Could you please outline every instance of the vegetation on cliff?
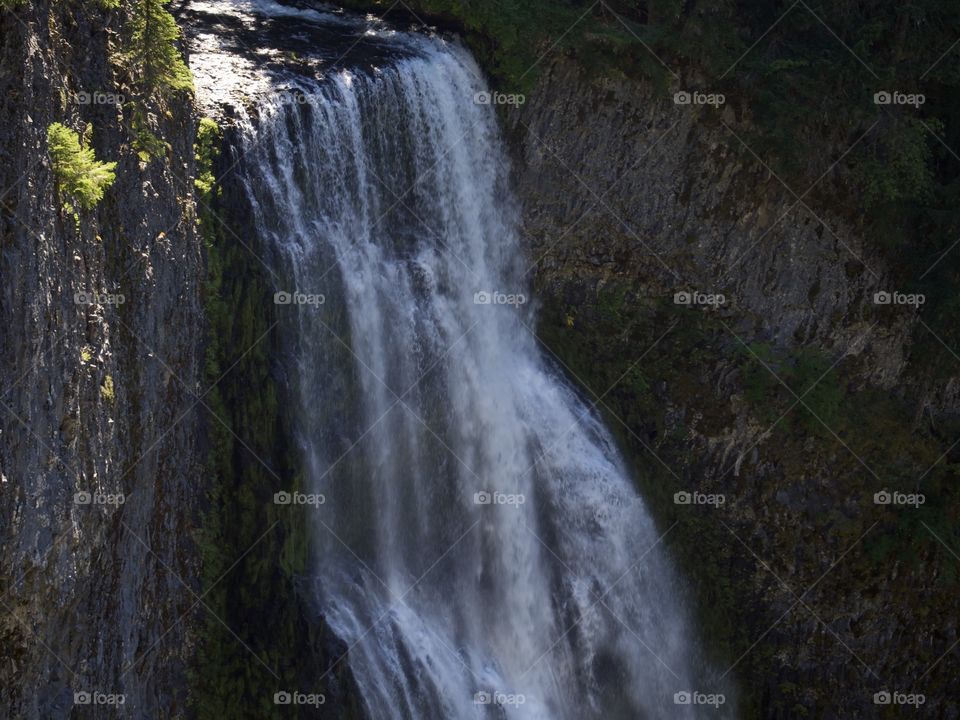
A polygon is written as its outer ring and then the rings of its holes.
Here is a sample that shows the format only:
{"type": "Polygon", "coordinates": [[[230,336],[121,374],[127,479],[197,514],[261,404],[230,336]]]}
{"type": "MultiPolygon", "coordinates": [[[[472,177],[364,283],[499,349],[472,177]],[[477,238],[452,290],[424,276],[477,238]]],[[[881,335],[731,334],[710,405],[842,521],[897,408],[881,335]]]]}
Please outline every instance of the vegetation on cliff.
{"type": "Polygon", "coordinates": [[[93,150],[81,143],[79,134],[59,123],[53,123],[48,127],[47,134],[49,152],[53,171],[58,185],[63,193],[74,200],[85,209],[93,208],[103,197],[105,191],[115,180],[116,162],[102,162],[97,160],[93,150]]]}
{"type": "Polygon", "coordinates": [[[137,0],[130,9],[129,31],[129,43],[124,58],[129,61],[132,73],[148,90],[164,92],[192,90],[193,82],[191,74],[176,43],[181,38],[180,30],[174,19],[166,9],[169,0],[137,0]]]}
{"type": "MultiPolygon", "coordinates": [[[[120,31],[105,40],[116,83],[110,92],[100,91],[92,94],[84,90],[72,94],[75,105],[123,102],[125,125],[130,136],[132,146],[143,163],[166,157],[170,146],[161,139],[159,115],[170,116],[169,105],[179,93],[193,91],[192,78],[178,44],[181,34],[175,21],[165,7],[170,0],[78,0],[77,4],[89,3],[97,10],[120,18],[120,31]]],[[[83,208],[89,210],[96,206],[115,179],[116,161],[98,161],[91,146],[93,125],[87,123],[83,138],[61,121],[48,126],[47,137],[52,167],[61,191],[83,208]]],[[[20,12],[28,7],[22,0],[0,0],[0,11],[20,12]]],[[[77,79],[64,76],[65,89],[63,96],[66,101],[72,95],[65,91],[77,79]]],[[[72,205],[67,201],[65,208],[72,212],[72,205]]],[[[65,106],[63,114],[70,114],[65,106]]]]}

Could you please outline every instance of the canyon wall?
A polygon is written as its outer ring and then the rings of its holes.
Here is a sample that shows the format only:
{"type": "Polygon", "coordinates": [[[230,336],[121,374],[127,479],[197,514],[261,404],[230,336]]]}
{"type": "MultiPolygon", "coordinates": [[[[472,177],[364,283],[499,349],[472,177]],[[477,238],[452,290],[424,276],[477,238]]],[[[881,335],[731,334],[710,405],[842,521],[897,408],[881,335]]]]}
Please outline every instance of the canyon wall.
{"type": "MultiPolygon", "coordinates": [[[[3,196],[0,217],[0,474],[0,593],[0,717],[59,718],[71,716],[76,693],[100,693],[93,703],[123,694],[122,717],[182,717],[186,708],[186,665],[192,651],[186,632],[199,590],[197,557],[190,538],[205,479],[199,432],[205,410],[196,403],[201,381],[204,323],[200,295],[203,268],[192,199],[194,113],[189,99],[154,119],[154,128],[167,141],[166,157],[143,163],[130,146],[129,111],[116,97],[124,92],[109,59],[116,50],[116,16],[94,4],[38,1],[0,11],[0,191],[3,196]],[[46,128],[56,121],[82,132],[92,122],[90,144],[100,159],[118,162],[115,182],[96,209],[67,211],[57,192],[47,150],[46,128]]],[[[118,716],[116,706],[88,707],[89,717],[118,716]]]]}
{"type": "Polygon", "coordinates": [[[540,336],[545,348],[586,391],[636,461],[638,482],[688,575],[713,652],[740,682],[744,717],[877,717],[885,708],[874,705],[874,692],[924,693],[929,717],[957,717],[960,711],[948,688],[955,669],[956,619],[951,611],[959,560],[942,540],[951,521],[938,492],[949,472],[952,429],[956,427],[956,380],[934,379],[912,370],[910,354],[919,321],[915,306],[876,304],[874,293],[898,290],[883,254],[859,226],[855,208],[830,200],[843,170],[843,148],[826,148],[838,162],[813,191],[784,184],[752,149],[749,113],[732,97],[719,107],[674,104],[672,94],[644,82],[599,77],[570,60],[558,59],[545,68],[525,103],[503,113],[515,160],[516,187],[524,206],[524,233],[541,313],[540,336]],[[875,504],[874,493],[901,491],[891,505],[875,504]],[[895,503],[925,493],[923,506],[895,503]]]}

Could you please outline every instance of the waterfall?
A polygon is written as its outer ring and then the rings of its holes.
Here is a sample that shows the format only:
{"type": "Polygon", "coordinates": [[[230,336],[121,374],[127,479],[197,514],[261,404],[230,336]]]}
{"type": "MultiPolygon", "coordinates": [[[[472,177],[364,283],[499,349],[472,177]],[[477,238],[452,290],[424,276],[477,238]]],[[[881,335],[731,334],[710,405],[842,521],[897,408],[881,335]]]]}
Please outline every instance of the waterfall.
{"type": "Polygon", "coordinates": [[[302,497],[314,540],[316,603],[342,643],[366,712],[374,720],[490,718],[561,720],[719,716],[726,711],[675,703],[674,694],[703,684],[702,659],[660,533],[632,485],[622,459],[594,409],[569,384],[534,336],[535,316],[504,152],[493,107],[483,102],[481,74],[467,51],[443,38],[384,33],[381,42],[395,45],[395,57],[363,69],[331,71],[321,81],[300,77],[280,91],[262,97],[241,135],[241,171],[260,238],[269,251],[286,356],[281,359],[304,477],[302,497]]]}

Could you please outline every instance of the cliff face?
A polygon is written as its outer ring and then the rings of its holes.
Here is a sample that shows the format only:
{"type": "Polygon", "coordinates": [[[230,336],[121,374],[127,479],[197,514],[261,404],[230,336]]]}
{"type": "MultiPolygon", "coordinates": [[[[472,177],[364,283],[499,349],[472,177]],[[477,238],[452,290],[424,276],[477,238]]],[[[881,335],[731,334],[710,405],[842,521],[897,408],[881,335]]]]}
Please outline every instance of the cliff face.
{"type": "Polygon", "coordinates": [[[525,104],[506,113],[531,265],[543,309],[539,334],[549,350],[588,391],[636,461],[641,488],[665,529],[677,521],[671,547],[689,575],[714,660],[738,678],[744,717],[877,717],[884,709],[873,704],[875,692],[925,693],[929,717],[958,717],[957,699],[948,692],[956,661],[946,656],[959,636],[951,605],[959,562],[942,540],[952,521],[940,496],[951,460],[951,431],[956,425],[955,378],[935,381],[913,371],[909,353],[918,321],[915,307],[876,305],[873,293],[898,290],[882,257],[840,202],[829,203],[845,149],[832,150],[838,167],[813,190],[786,187],[749,148],[750,127],[731,103],[723,109],[676,106],[668,95],[640,82],[600,79],[565,59],[547,68],[525,104]],[[873,494],[884,490],[926,494],[923,506],[875,504],[873,494]],[[687,506],[677,493],[703,493],[687,506]],[[722,505],[703,498],[720,494],[722,505]]]}
{"type": "Polygon", "coordinates": [[[190,537],[199,495],[204,486],[198,434],[202,408],[194,405],[199,387],[204,319],[200,307],[201,252],[192,217],[193,115],[187,103],[158,118],[157,132],[170,144],[165,158],[141,164],[123,126],[125,108],[104,95],[86,102],[82,93],[123,93],[108,60],[114,48],[116,16],[95,4],[39,1],[0,11],[0,134],[2,206],[0,213],[0,379],[0,546],[0,717],[62,718],[81,711],[92,717],[180,717],[185,709],[188,611],[195,602],[197,564],[190,537]],[[72,214],[61,209],[47,153],[46,130],[55,121],[80,131],[93,122],[92,144],[99,158],[118,161],[116,181],[96,209],[72,214]],[[72,710],[77,692],[125,695],[123,705],[72,710]]]}
{"type": "MultiPolygon", "coordinates": [[[[796,193],[771,172],[741,139],[749,136],[750,128],[738,122],[732,101],[720,110],[673,104],[670,97],[648,85],[614,80],[593,80],[569,61],[555,64],[510,124],[523,143],[519,192],[526,199],[532,261],[538,261],[542,286],[574,274],[589,278],[625,278],[638,283],[636,290],[649,297],[688,290],[726,295],[723,307],[746,338],[762,338],[777,345],[818,344],[829,350],[844,351],[882,317],[872,305],[872,293],[888,288],[883,262],[843,216],[821,207],[799,187],[796,193]]],[[[870,378],[888,386],[897,382],[903,367],[913,312],[890,316],[869,338],[870,378]]]]}

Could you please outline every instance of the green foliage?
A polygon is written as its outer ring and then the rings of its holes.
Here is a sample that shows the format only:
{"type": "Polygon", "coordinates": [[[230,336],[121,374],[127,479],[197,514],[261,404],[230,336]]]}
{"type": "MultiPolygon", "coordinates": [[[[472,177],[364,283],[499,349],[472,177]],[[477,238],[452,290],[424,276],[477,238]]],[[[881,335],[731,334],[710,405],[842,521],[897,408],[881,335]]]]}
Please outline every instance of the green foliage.
{"type": "Polygon", "coordinates": [[[763,407],[765,402],[774,391],[777,381],[774,376],[767,368],[773,361],[773,351],[770,345],[763,343],[752,343],[746,348],[738,348],[743,359],[740,367],[745,399],[754,407],[763,407]]]}
{"type": "MultiPolygon", "coordinates": [[[[156,117],[168,107],[168,96],[172,93],[193,90],[192,76],[178,46],[181,34],[174,18],[166,9],[169,0],[133,0],[125,25],[120,33],[123,50],[117,55],[118,63],[127,69],[132,100],[125,105],[125,113],[132,146],[142,163],[164,159],[170,150],[169,144],[158,134],[156,117]]],[[[118,0],[104,0],[111,3],[118,0]]]]}
{"type": "Polygon", "coordinates": [[[794,430],[821,436],[830,432],[825,426],[834,426],[845,393],[834,364],[827,355],[812,347],[801,348],[786,354],[777,352],[766,343],[755,343],[746,348],[741,347],[737,349],[742,359],[740,369],[745,398],[761,422],[768,425],[782,418],[783,422],[794,424],[794,430]]]}
{"type": "Polygon", "coordinates": [[[195,185],[201,196],[208,202],[216,181],[213,171],[213,163],[219,148],[222,135],[219,127],[213,119],[205,117],[200,120],[198,127],[195,146],[195,157],[197,165],[197,174],[195,185]]]}
{"type": "Polygon", "coordinates": [[[108,375],[105,378],[100,390],[101,397],[106,401],[112,405],[115,401],[115,390],[112,376],[108,375]]]}
{"type": "MultiPolygon", "coordinates": [[[[934,189],[935,179],[932,167],[932,152],[928,130],[916,119],[909,118],[894,123],[888,127],[880,140],[870,144],[856,168],[857,177],[863,190],[865,208],[869,210],[887,203],[922,202],[930,199],[934,189]]],[[[933,119],[928,121],[928,126],[935,131],[942,130],[942,123],[933,119]]]]}
{"type": "Polygon", "coordinates": [[[792,360],[785,369],[784,380],[792,391],[791,398],[795,394],[799,400],[800,417],[808,433],[822,434],[831,432],[825,426],[831,427],[835,424],[845,392],[834,367],[834,361],[818,349],[806,347],[795,351],[792,360]]]}
{"type": "Polygon", "coordinates": [[[81,144],[79,134],[59,123],[53,123],[47,130],[48,147],[54,174],[61,191],[77,201],[85,209],[91,209],[103,198],[105,190],[111,186],[115,179],[116,162],[101,162],[97,160],[93,149],[81,144]]]}
{"type": "Polygon", "coordinates": [[[818,437],[841,453],[836,470],[845,494],[869,503],[875,491],[897,489],[903,492],[923,492],[927,502],[918,509],[888,514],[867,545],[868,557],[875,566],[894,559],[912,568],[919,568],[936,544],[924,523],[950,542],[960,543],[956,478],[958,467],[947,457],[958,431],[954,427],[930,428],[910,422],[912,411],[908,403],[883,391],[866,389],[848,395],[844,382],[844,363],[834,365],[825,354],[808,347],[788,353],[779,353],[760,343],[742,351],[741,377],[745,396],[761,424],[770,426],[771,440],[787,467],[797,465],[796,476],[802,477],[808,454],[803,448],[810,437],[818,437]],[[762,365],[766,364],[804,401],[798,404],[795,397],[762,365]]]}
{"type": "Polygon", "coordinates": [[[192,90],[193,82],[191,74],[177,45],[181,33],[174,19],[165,8],[170,0],[139,0],[132,12],[131,24],[130,57],[134,71],[146,88],[162,92],[192,90]]]}
{"type": "Polygon", "coordinates": [[[130,131],[133,136],[133,146],[136,151],[141,162],[147,162],[165,157],[169,146],[165,141],[152,132],[147,116],[142,106],[138,103],[128,103],[131,115],[130,131]]]}

